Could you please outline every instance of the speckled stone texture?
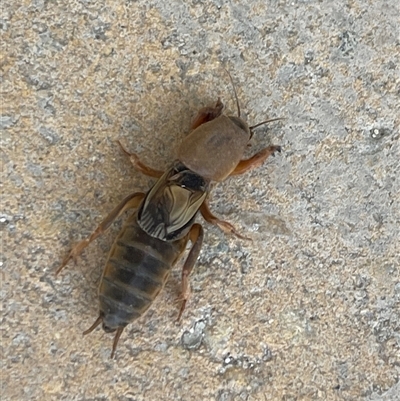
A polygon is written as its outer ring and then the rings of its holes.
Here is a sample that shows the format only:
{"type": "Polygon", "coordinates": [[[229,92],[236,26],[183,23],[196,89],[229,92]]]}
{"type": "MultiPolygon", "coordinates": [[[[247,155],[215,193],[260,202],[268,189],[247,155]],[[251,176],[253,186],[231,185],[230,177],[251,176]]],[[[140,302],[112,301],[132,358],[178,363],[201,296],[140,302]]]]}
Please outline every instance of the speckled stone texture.
{"type": "Polygon", "coordinates": [[[2,227],[2,341],[1,400],[149,401],[180,400],[184,401],[325,400],[384,401],[400,400],[400,269],[399,265],[400,187],[399,111],[400,107],[400,8],[398,0],[208,1],[4,0],[1,7],[1,38],[2,100],[1,115],[2,199],[0,220],[2,227]],[[150,165],[161,170],[170,163],[197,110],[221,97],[230,113],[236,113],[232,87],[223,66],[232,74],[245,118],[252,124],[274,116],[285,119],[257,129],[245,157],[272,143],[282,145],[283,152],[248,174],[215,185],[209,202],[214,213],[233,224],[253,241],[241,241],[205,223],[205,242],[191,280],[193,293],[180,326],[177,322],[181,262],[174,270],[168,284],[150,312],[124,330],[114,361],[109,358],[113,338],[99,328],[83,339],[82,334],[98,316],[96,290],[108,251],[122,221],[88,248],[75,266],[72,262],[57,278],[54,273],[73,243],[83,238],[129,193],[148,190],[154,181],[135,171],[116,143],[117,138],[150,165]]]}

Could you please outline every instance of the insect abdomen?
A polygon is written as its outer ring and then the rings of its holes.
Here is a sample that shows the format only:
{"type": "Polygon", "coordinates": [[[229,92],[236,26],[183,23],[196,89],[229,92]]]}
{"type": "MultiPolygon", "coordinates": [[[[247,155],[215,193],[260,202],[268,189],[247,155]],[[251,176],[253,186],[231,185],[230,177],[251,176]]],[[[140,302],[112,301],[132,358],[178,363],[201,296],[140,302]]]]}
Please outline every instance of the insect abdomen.
{"type": "Polygon", "coordinates": [[[143,231],[136,222],[136,212],[128,221],[112,246],[99,288],[100,312],[103,317],[103,326],[106,331],[112,331],[120,327],[124,327],[129,323],[140,316],[148,309],[167,281],[171,269],[184,249],[186,242],[185,238],[171,242],[166,242],[150,236],[143,231]]]}

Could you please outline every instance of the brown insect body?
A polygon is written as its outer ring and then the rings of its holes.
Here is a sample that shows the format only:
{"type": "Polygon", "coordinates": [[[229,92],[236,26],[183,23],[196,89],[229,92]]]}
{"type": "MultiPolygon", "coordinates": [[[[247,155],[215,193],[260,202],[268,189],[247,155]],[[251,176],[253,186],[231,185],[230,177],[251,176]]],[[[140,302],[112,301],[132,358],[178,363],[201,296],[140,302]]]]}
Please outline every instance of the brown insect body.
{"type": "Polygon", "coordinates": [[[150,306],[165,284],[171,270],[185,249],[189,239],[192,245],[182,270],[182,304],[178,319],[180,318],[190,294],[189,276],[200,252],[203,236],[203,230],[200,224],[194,222],[199,210],[207,222],[217,225],[223,230],[243,238],[230,223],[220,220],[211,213],[206,202],[210,181],[221,181],[231,175],[241,174],[262,164],[265,159],[276,151],[280,151],[280,146],[270,146],[246,160],[241,160],[253,131],[241,118],[237,96],[238,117],[221,115],[223,106],[219,99],[215,106],[200,110],[192,126],[193,131],[184,139],[178,151],[178,160],[165,172],[158,171],[144,165],[135,154],[131,154],[122,148],[125,153],[129,155],[135,168],[148,175],[159,178],[147,194],[135,193],[128,196],[103,220],[91,236],[77,244],[64,260],[57,273],[61,271],[71,259],[76,259],[86,246],[108,229],[112,222],[126,210],[137,209],[127,221],[111,248],[99,288],[100,315],[92,326],[83,334],[91,333],[101,322],[105,332],[116,332],[111,356],[113,357],[120,336],[125,326],[143,314],[150,306]]]}
{"type": "Polygon", "coordinates": [[[171,270],[185,249],[189,238],[188,233],[192,229],[196,215],[207,194],[208,183],[201,177],[189,170],[181,162],[175,162],[162,176],[149,191],[142,201],[137,211],[128,218],[123,228],[112,245],[103,273],[98,291],[100,312],[97,321],[83,334],[88,334],[101,323],[105,332],[116,332],[112,355],[114,354],[119,337],[126,325],[144,314],[151,305],[164,286],[169,276],[171,270]]]}

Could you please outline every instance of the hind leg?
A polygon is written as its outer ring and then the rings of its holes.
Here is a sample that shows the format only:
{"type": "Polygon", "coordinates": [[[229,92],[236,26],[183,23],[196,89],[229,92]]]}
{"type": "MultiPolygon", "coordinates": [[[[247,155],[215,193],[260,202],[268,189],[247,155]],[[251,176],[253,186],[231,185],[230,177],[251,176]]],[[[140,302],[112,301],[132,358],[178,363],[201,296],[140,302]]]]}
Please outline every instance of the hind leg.
{"type": "Polygon", "coordinates": [[[127,210],[131,209],[136,208],[140,205],[140,203],[144,198],[146,194],[137,192],[132,194],[128,196],[115,208],[112,211],[99,225],[96,229],[89,237],[75,245],[70,252],[64,259],[60,267],[56,270],[56,276],[66,265],[72,258],[75,262],[77,258],[87,246],[106,231],[117,217],[127,210]]]}

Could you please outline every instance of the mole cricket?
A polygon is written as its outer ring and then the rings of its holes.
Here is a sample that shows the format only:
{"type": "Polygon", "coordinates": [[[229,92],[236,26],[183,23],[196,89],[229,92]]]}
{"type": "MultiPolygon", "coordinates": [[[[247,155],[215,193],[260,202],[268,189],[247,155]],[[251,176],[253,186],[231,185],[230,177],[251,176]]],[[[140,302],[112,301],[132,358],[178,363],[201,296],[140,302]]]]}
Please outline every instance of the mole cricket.
{"type": "Polygon", "coordinates": [[[119,339],[125,327],[144,313],[152,304],[166,283],[172,268],[177,262],[190,240],[191,247],[182,269],[182,287],[181,304],[178,316],[179,321],[190,295],[189,277],[199,255],[203,240],[203,227],[194,221],[199,211],[206,222],[216,225],[225,232],[233,234],[240,238],[245,239],[230,223],[219,219],[210,211],[207,201],[212,181],[220,182],[231,176],[239,175],[262,165],[268,156],[281,151],[281,146],[268,146],[248,159],[242,159],[245,151],[256,127],[281,118],[275,118],[250,126],[241,118],[240,105],[232,78],[228,72],[234,91],[238,116],[228,116],[222,113],[224,106],[219,97],[214,107],[205,107],[200,110],[191,125],[191,131],[179,146],[176,159],[165,172],[153,169],[142,163],[136,153],[129,153],[118,140],[122,150],[130,159],[135,169],[147,175],[158,179],[154,185],[147,193],[135,192],[125,197],[98,226],[90,236],[74,246],[55,273],[57,274],[64,268],[71,259],[75,260],[88,245],[107,230],[117,217],[126,211],[133,211],[112,245],[101,278],[98,292],[99,302],[99,315],[95,322],[83,334],[88,334],[101,324],[104,331],[108,333],[115,332],[110,358],[114,357],[119,339]]]}

